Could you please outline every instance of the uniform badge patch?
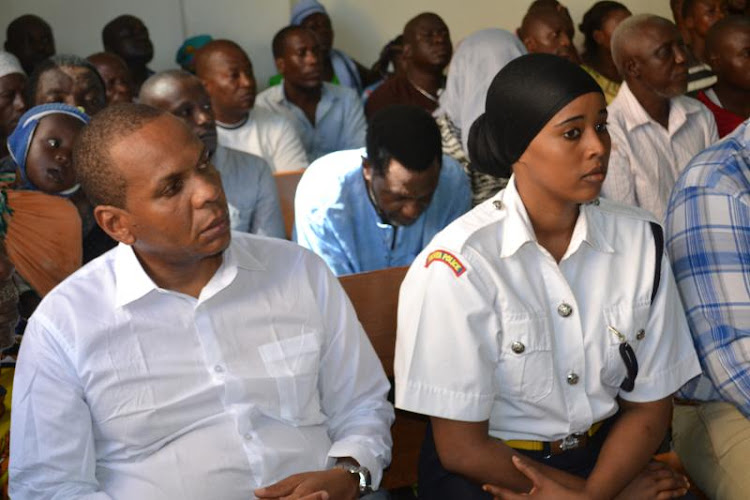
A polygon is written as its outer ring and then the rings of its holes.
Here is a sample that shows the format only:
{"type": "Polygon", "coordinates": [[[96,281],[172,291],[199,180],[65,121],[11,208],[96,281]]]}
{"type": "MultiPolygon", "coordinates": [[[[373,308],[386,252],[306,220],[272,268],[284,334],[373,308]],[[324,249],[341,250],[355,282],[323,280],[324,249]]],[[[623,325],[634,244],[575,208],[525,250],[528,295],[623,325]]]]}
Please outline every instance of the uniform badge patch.
{"type": "Polygon", "coordinates": [[[434,262],[441,262],[449,266],[457,278],[460,277],[466,270],[465,266],[462,263],[456,256],[451,253],[444,250],[436,250],[428,255],[425,263],[425,267],[429,267],[434,262]]]}

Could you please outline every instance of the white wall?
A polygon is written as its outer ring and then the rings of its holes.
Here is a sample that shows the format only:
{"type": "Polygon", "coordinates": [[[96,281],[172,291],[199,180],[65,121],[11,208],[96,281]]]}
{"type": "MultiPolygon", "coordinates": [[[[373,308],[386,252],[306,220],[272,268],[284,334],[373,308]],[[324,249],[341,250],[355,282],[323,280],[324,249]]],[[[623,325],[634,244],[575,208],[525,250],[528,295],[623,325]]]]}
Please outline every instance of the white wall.
{"type": "MultiPolygon", "coordinates": [[[[4,39],[4,27],[13,19],[25,13],[34,13],[46,19],[53,28],[58,52],[86,56],[102,49],[101,29],[109,20],[123,13],[133,14],[143,19],[150,31],[155,48],[155,58],[151,65],[153,69],[160,70],[174,67],[175,52],[186,36],[208,33],[217,38],[230,38],[241,44],[251,56],[261,86],[275,72],[270,49],[272,36],[288,22],[290,7],[297,0],[130,0],[125,1],[105,0],[0,0],[0,36],[4,39]]],[[[493,26],[515,30],[531,0],[322,0],[331,15],[336,35],[335,44],[366,65],[373,63],[384,44],[398,34],[407,20],[421,11],[437,12],[449,26],[454,43],[476,30],[493,26]]],[[[668,0],[620,0],[635,13],[651,12],[670,18],[668,0]]],[[[575,23],[579,23],[584,11],[595,2],[583,0],[566,0],[575,23]]]]}

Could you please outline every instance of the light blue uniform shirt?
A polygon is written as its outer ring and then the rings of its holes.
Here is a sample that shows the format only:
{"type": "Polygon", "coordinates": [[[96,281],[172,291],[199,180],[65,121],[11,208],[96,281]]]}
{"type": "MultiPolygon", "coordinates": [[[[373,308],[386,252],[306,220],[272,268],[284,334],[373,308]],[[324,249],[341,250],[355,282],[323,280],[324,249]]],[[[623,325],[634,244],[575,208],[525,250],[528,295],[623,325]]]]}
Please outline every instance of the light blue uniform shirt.
{"type": "Polygon", "coordinates": [[[231,149],[219,145],[211,160],[220,173],[228,204],[231,229],[271,237],[285,238],[285,231],[278,199],[278,192],[269,166],[266,161],[255,155],[231,149]]]}
{"type": "Polygon", "coordinates": [[[300,108],[286,99],[283,84],[271,87],[260,93],[256,99],[256,105],[274,112],[286,115],[292,122],[303,144],[309,160],[313,161],[331,152],[363,147],[365,145],[366,123],[360,98],[354,90],[324,82],[322,87],[321,98],[316,108],[315,125],[311,123],[300,108]]]}
{"type": "Polygon", "coordinates": [[[471,195],[468,178],[456,161],[444,155],[438,186],[428,207],[411,226],[395,227],[382,221],[368,195],[362,169],[362,158],[366,153],[365,148],[332,153],[311,164],[300,181],[295,198],[295,238],[300,245],[313,251],[323,258],[337,276],[386,268],[410,265],[415,257],[439,231],[470,209],[471,195]]]}

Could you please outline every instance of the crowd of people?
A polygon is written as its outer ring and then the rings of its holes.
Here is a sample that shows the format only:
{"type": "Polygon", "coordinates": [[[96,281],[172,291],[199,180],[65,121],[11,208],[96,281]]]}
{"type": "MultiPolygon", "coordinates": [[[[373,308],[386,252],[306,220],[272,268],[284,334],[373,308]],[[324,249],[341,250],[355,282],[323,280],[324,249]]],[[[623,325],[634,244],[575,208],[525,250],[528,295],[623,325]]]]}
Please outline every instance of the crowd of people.
{"type": "Polygon", "coordinates": [[[370,69],[334,45],[334,30],[326,8],[317,0],[300,0],[269,44],[278,72],[260,91],[250,55],[236,41],[204,35],[189,38],[177,51],[175,68],[156,72],[149,67],[154,51],[146,20],[123,14],[106,24],[90,56],[57,53],[52,27],[38,15],[26,14],[8,24],[0,65],[0,369],[13,374],[9,456],[5,489],[15,499],[221,498],[304,499],[390,498],[379,485],[391,456],[394,407],[430,417],[419,463],[418,497],[426,499],[637,499],[694,498],[690,481],[711,499],[744,499],[750,486],[745,470],[750,460],[750,4],[744,0],[671,0],[673,20],[637,12],[614,0],[596,1],[578,23],[584,45],[574,45],[576,22],[558,0],[534,0],[514,33],[496,27],[475,32],[454,45],[447,20],[432,12],[418,13],[385,46],[370,69]],[[337,277],[410,265],[400,291],[392,398],[389,381],[337,277]],[[292,234],[288,242],[275,176],[299,172],[292,234]],[[666,445],[673,447],[688,475],[652,458],[666,445]]]}

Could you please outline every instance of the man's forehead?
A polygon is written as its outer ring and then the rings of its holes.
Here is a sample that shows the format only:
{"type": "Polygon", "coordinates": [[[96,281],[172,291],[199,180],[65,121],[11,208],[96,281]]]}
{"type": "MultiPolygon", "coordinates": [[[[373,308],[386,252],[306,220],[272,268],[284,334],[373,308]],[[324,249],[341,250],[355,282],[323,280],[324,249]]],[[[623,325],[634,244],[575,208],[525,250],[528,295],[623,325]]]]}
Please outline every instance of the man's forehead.
{"type": "Polygon", "coordinates": [[[640,52],[646,56],[664,44],[675,40],[679,38],[679,33],[676,27],[667,23],[651,21],[642,24],[637,29],[633,31],[632,35],[628,41],[631,42],[637,53],[640,52]]]}
{"type": "Polygon", "coordinates": [[[143,164],[155,167],[178,161],[178,154],[197,148],[202,149],[202,143],[180,120],[169,114],[164,114],[151,120],[138,129],[116,140],[109,148],[109,152],[112,162],[124,173],[129,172],[133,164],[143,164]]]}

